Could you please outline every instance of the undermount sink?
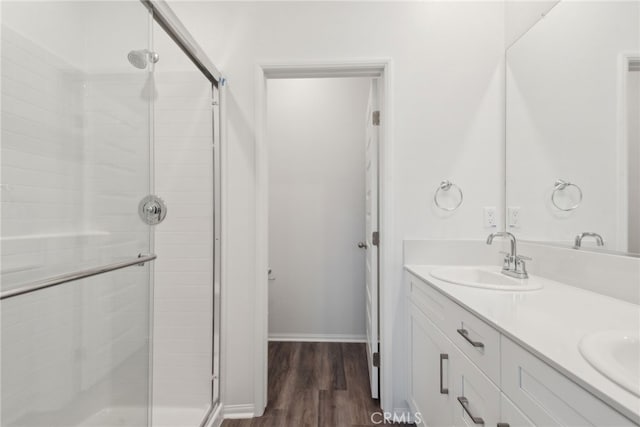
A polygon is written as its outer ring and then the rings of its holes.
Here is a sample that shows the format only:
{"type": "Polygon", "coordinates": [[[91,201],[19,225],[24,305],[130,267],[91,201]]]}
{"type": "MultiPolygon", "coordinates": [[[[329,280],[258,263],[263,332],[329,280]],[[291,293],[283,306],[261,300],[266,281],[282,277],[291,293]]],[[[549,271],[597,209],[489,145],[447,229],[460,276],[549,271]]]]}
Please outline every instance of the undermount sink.
{"type": "Polygon", "coordinates": [[[640,335],[638,331],[611,330],[593,333],[583,337],[579,344],[580,352],[587,362],[602,374],[623,388],[640,398],[640,335]]]}
{"type": "Polygon", "coordinates": [[[518,279],[507,276],[501,273],[501,268],[493,266],[452,266],[437,268],[431,271],[431,277],[451,283],[465,286],[496,290],[517,291],[529,291],[543,288],[542,281],[534,277],[530,277],[527,279],[518,279]]]}

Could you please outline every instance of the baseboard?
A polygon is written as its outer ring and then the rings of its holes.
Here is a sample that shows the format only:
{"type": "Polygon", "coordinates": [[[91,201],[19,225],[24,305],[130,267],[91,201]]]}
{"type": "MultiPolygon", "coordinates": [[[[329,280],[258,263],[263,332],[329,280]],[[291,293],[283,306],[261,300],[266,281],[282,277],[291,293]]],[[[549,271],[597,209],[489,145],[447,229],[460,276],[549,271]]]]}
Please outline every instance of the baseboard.
{"type": "Polygon", "coordinates": [[[222,410],[222,404],[218,404],[213,411],[208,420],[204,423],[204,427],[219,427],[221,426],[223,421],[222,410]]]}
{"type": "Polygon", "coordinates": [[[241,404],[239,405],[224,405],[223,411],[225,419],[242,419],[253,418],[255,415],[255,408],[253,404],[241,404]]]}
{"type": "Polygon", "coordinates": [[[269,341],[298,342],[339,342],[362,343],[366,342],[366,335],[340,334],[294,334],[284,333],[282,334],[274,333],[269,335],[269,341]]]}
{"type": "Polygon", "coordinates": [[[421,413],[417,411],[416,406],[411,404],[414,402],[409,402],[409,408],[394,408],[394,415],[395,419],[408,424],[415,424],[419,426],[423,425],[424,421],[421,413]]]}

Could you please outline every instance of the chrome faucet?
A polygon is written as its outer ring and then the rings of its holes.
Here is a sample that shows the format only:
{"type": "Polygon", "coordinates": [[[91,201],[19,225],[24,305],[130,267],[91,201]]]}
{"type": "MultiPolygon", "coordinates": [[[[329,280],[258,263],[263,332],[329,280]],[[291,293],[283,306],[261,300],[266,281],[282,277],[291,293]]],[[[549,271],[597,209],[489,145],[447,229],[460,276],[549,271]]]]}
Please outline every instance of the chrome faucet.
{"type": "Polygon", "coordinates": [[[596,241],[597,246],[604,246],[604,242],[602,236],[597,233],[593,232],[581,232],[583,233],[579,234],[575,237],[574,244],[574,248],[577,249],[581,248],[582,244],[582,241],[584,237],[594,237],[596,241]]]}
{"type": "Polygon", "coordinates": [[[505,237],[510,239],[510,253],[502,252],[505,256],[503,263],[502,273],[508,276],[520,279],[528,279],[528,274],[526,268],[525,260],[531,260],[531,257],[522,256],[517,254],[516,238],[512,233],[506,232],[498,232],[490,234],[487,238],[486,243],[490,245],[495,237],[505,237]]]}

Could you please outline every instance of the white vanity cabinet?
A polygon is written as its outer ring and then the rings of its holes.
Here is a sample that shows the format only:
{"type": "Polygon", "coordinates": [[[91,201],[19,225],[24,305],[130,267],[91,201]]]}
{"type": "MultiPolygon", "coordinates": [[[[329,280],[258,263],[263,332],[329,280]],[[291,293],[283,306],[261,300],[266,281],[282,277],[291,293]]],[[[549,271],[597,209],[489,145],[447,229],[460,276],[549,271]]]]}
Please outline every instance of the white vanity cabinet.
{"type": "Polygon", "coordinates": [[[421,284],[414,279],[409,282],[410,295],[409,308],[409,401],[412,412],[418,412],[424,424],[431,427],[452,426],[497,425],[500,417],[500,390],[476,364],[475,360],[497,376],[499,375],[499,365],[495,371],[492,363],[488,363],[484,345],[480,348],[472,344],[478,339],[485,339],[494,349],[488,353],[499,355],[499,334],[495,338],[486,329],[486,325],[478,325],[479,320],[460,315],[458,306],[425,284],[421,284]],[[462,351],[451,339],[452,333],[460,336],[462,341],[469,347],[464,349],[471,357],[462,351]],[[457,330],[463,330],[464,338],[457,330]]]}
{"type": "Polygon", "coordinates": [[[411,403],[415,411],[420,413],[424,423],[429,426],[451,426],[453,418],[453,407],[454,399],[451,384],[452,353],[454,349],[453,345],[445,336],[426,316],[415,304],[410,303],[409,347],[409,369],[413,374],[409,380],[411,403]]]}
{"type": "Polygon", "coordinates": [[[419,413],[424,425],[431,427],[454,426],[478,427],[563,426],[609,426],[624,427],[637,425],[483,321],[413,274],[407,273],[409,332],[409,351],[408,358],[409,378],[408,399],[411,411],[419,413]]]}

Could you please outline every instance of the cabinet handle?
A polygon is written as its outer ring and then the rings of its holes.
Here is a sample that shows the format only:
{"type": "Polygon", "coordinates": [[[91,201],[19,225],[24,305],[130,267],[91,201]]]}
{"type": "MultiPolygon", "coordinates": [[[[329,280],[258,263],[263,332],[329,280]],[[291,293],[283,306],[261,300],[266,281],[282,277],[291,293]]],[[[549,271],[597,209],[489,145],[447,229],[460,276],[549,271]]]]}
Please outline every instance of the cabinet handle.
{"type": "Polygon", "coordinates": [[[443,360],[448,360],[448,354],[441,353],[440,356],[440,393],[443,394],[447,394],[449,393],[448,388],[443,388],[443,360]]]}
{"type": "Polygon", "coordinates": [[[468,342],[474,347],[479,348],[484,348],[484,344],[482,342],[471,340],[473,339],[469,338],[469,334],[467,330],[465,329],[457,329],[457,332],[468,342]]]}
{"type": "Polygon", "coordinates": [[[480,425],[484,425],[484,421],[481,417],[477,417],[473,416],[470,410],[468,405],[469,403],[466,397],[461,396],[457,398],[457,399],[460,403],[465,411],[475,424],[480,425]]]}
{"type": "Polygon", "coordinates": [[[498,423],[497,422],[497,427],[510,427],[509,423],[505,423],[502,422],[498,423]]]}

